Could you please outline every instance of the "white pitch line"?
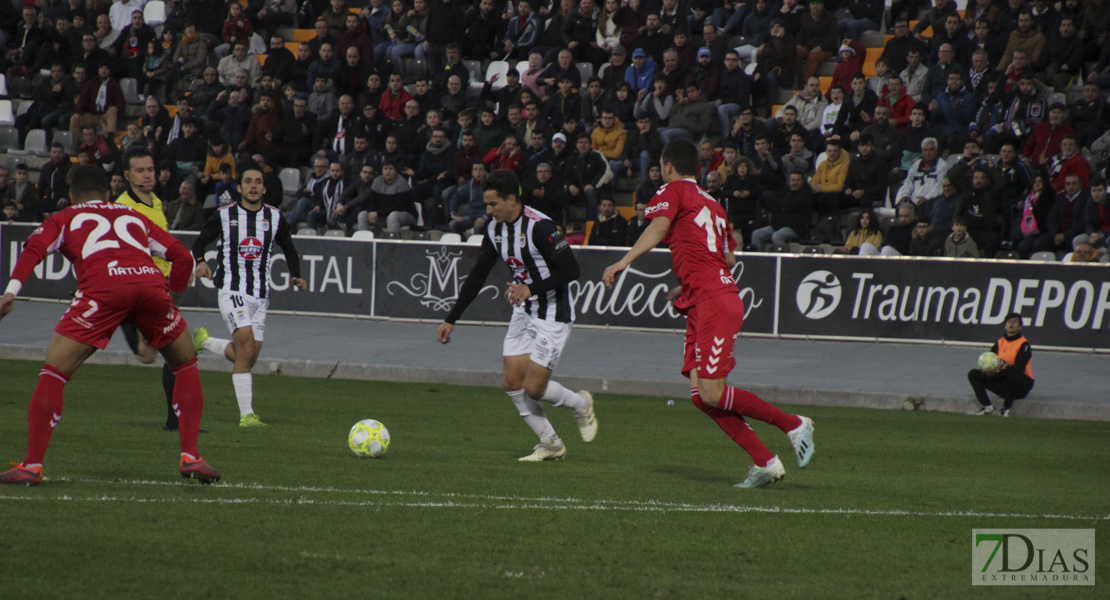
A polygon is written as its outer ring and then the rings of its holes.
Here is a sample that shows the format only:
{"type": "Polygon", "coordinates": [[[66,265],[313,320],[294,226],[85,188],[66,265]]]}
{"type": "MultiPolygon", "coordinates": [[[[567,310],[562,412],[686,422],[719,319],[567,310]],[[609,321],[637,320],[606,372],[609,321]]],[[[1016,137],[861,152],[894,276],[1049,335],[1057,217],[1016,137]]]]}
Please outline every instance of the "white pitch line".
{"type": "MultiPolygon", "coordinates": [[[[808,508],[719,504],[694,504],[651,501],[623,501],[604,499],[513,498],[507,502],[498,497],[449,493],[440,494],[420,491],[352,490],[335,489],[336,492],[399,496],[467,498],[472,501],[448,501],[320,500],[303,497],[280,499],[265,497],[184,498],[178,497],[162,498],[107,496],[76,497],[72,495],[50,496],[22,496],[0,495],[0,500],[147,503],[186,503],[227,505],[250,504],[370,507],[495,509],[508,510],[533,510],[537,509],[684,513],[756,513],[779,514],[934,517],[1045,519],[1085,521],[1108,521],[1110,516],[1013,513],[999,513],[976,511],[918,511],[847,508],[808,508]]],[[[258,484],[215,485],[212,490],[244,488],[249,489],[303,492],[308,491],[324,491],[328,488],[301,488],[285,486],[265,486],[258,484]]],[[[147,481],[123,481],[113,482],[94,480],[103,483],[123,483],[178,487],[179,483],[147,481]]]]}

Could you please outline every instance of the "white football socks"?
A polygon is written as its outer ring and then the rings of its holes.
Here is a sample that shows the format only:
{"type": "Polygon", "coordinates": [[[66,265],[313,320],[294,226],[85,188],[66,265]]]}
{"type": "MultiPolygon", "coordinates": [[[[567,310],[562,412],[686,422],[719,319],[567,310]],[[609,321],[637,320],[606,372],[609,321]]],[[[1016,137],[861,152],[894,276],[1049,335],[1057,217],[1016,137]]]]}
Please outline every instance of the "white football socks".
{"type": "Polygon", "coordinates": [[[214,337],[210,337],[202,343],[203,349],[217,356],[226,358],[226,347],[231,344],[230,340],[214,337]]]}
{"type": "Polygon", "coordinates": [[[506,392],[510,398],[524,421],[544,443],[558,437],[553,427],[545,415],[541,404],[528,396],[524,389],[506,392]]]}
{"type": "Polygon", "coordinates": [[[576,412],[587,409],[587,401],[579,394],[569,390],[560,384],[554,381],[549,381],[543,395],[539,400],[551,403],[553,406],[570,408],[576,412]]]}
{"type": "Polygon", "coordinates": [[[254,412],[252,406],[253,394],[252,373],[235,373],[232,376],[237,401],[241,416],[245,416],[254,412]]]}

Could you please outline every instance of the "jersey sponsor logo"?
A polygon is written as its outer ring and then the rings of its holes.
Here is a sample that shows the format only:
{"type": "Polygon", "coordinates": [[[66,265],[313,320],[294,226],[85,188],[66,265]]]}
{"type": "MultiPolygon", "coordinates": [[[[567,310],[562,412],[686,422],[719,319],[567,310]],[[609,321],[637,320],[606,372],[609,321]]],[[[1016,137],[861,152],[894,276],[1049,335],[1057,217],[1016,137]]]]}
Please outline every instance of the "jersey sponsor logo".
{"type": "Polygon", "coordinates": [[[724,269],[720,269],[720,281],[725,285],[735,285],[736,283],[730,272],[724,269]]]}
{"type": "Polygon", "coordinates": [[[509,267],[513,275],[514,279],[522,283],[526,283],[529,277],[527,269],[521,260],[515,257],[509,257],[506,261],[506,263],[509,267]]]}
{"type": "Polygon", "coordinates": [[[238,250],[241,257],[247,260],[256,260],[262,255],[262,244],[259,239],[252,237],[245,237],[239,244],[238,250]]]}
{"type": "Polygon", "coordinates": [[[654,213],[667,210],[669,209],[669,202],[659,202],[648,207],[645,213],[645,217],[649,217],[654,213]]]}
{"type": "Polygon", "coordinates": [[[838,306],[841,299],[842,288],[839,279],[831,272],[824,270],[819,270],[811,273],[805,277],[799,285],[796,294],[796,303],[799,310],[806,318],[817,320],[822,319],[833,313],[838,306]]]}
{"type": "Polygon", "coordinates": [[[154,275],[161,275],[161,271],[155,267],[150,266],[134,267],[118,267],[118,261],[113,260],[108,265],[108,272],[109,276],[131,276],[154,275]]]}

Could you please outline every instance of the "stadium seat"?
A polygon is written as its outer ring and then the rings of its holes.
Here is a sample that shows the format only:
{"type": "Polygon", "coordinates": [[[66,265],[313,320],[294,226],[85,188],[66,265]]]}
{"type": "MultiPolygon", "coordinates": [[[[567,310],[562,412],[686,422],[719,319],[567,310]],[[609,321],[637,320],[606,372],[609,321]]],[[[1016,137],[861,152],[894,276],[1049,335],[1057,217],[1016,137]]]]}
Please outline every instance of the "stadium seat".
{"type": "Polygon", "coordinates": [[[580,74],[583,88],[585,87],[589,79],[593,76],[594,68],[592,63],[588,62],[576,62],[576,67],[580,74]]]}
{"type": "Polygon", "coordinates": [[[1001,250],[995,253],[995,259],[1014,260],[1021,259],[1018,253],[1014,251],[1005,250],[1001,250]]]}
{"type": "Polygon", "coordinates": [[[754,75],[758,64],[754,62],[748,64],[745,68],[745,73],[750,76],[754,75]]]}
{"type": "Polygon", "coordinates": [[[400,239],[400,236],[398,232],[385,231],[380,234],[381,239],[396,240],[400,239]]]}
{"type": "Polygon", "coordinates": [[[12,126],[15,122],[15,116],[13,110],[13,104],[11,100],[0,100],[0,126],[12,126]]]}
{"type": "Polygon", "coordinates": [[[820,255],[825,255],[825,249],[821,246],[808,246],[803,250],[803,254],[820,255]]]}
{"type": "Polygon", "coordinates": [[[822,76],[818,78],[820,83],[820,89],[823,94],[828,94],[832,81],[832,76],[822,76]]]}
{"type": "Polygon", "coordinates": [[[485,81],[490,81],[494,75],[499,75],[498,80],[491,85],[491,91],[497,91],[506,86],[506,75],[509,69],[509,64],[505,61],[492,61],[488,66],[486,72],[485,81]]]}
{"type": "Polygon", "coordinates": [[[483,87],[485,82],[482,77],[481,61],[468,59],[461,61],[468,71],[470,76],[470,88],[473,90],[479,90],[483,87]]]}
{"type": "Polygon", "coordinates": [[[611,67],[610,63],[606,62],[601,65],[596,75],[600,78],[604,78],[606,71],[611,67]]]}
{"type": "Polygon", "coordinates": [[[430,235],[428,231],[410,231],[407,239],[417,241],[430,241],[430,235]]]}
{"type": "Polygon", "coordinates": [[[866,52],[866,56],[862,71],[865,76],[869,78],[873,77],[877,75],[875,64],[877,60],[881,55],[883,51],[883,48],[868,48],[866,52]]]}
{"type": "Polygon", "coordinates": [[[1068,103],[1067,100],[1067,95],[1063,93],[1050,93],[1047,98],[1046,106],[1051,106],[1054,104],[1058,103],[1062,104],[1066,107],[1068,103]]]}
{"type": "Polygon", "coordinates": [[[0,73],[0,97],[7,97],[9,94],[7,86],[7,82],[6,75],[0,73]]]}
{"type": "Polygon", "coordinates": [[[1031,261],[1050,262],[1055,262],[1057,259],[1055,252],[1049,251],[1041,251],[1033,254],[1030,258],[1031,261]]]}
{"type": "Polygon", "coordinates": [[[769,248],[768,252],[773,253],[786,253],[787,251],[786,247],[779,245],[774,245],[769,248]]]}
{"type": "Polygon", "coordinates": [[[319,235],[315,229],[311,227],[307,227],[309,228],[302,229],[293,234],[295,238],[296,237],[319,237],[319,235]]]}
{"type": "Polygon", "coordinates": [[[19,137],[18,130],[11,126],[0,126],[0,148],[3,148],[7,152],[11,153],[20,150],[19,137]]]}
{"type": "Polygon", "coordinates": [[[375,239],[373,231],[365,230],[360,230],[354,232],[351,239],[361,241],[371,241],[375,239]]]}
{"type": "Polygon", "coordinates": [[[882,231],[884,240],[886,239],[889,234],[890,227],[897,221],[895,217],[882,217],[879,223],[881,231],[882,231]]]}
{"type": "Polygon", "coordinates": [[[218,205],[215,194],[211,194],[207,196],[203,205],[203,208],[209,210],[216,209],[218,205]]]}
{"type": "Polygon", "coordinates": [[[333,229],[326,232],[324,237],[336,237],[345,238],[346,236],[345,232],[340,229],[333,229]]]}
{"type": "Polygon", "coordinates": [[[260,65],[264,66],[268,56],[267,54],[254,54],[255,58],[259,61],[260,65]]]}
{"type": "Polygon", "coordinates": [[[62,131],[58,131],[54,134],[53,141],[61,144],[67,153],[71,155],[76,155],[76,147],[73,136],[71,131],[67,130],[62,131]]]}
{"type": "Polygon", "coordinates": [[[49,155],[49,148],[47,144],[46,132],[41,129],[35,129],[28,132],[25,141],[23,154],[45,157],[49,155]]]}
{"type": "Polygon", "coordinates": [[[300,190],[300,174],[299,169],[288,167],[280,170],[279,178],[282,184],[284,194],[289,195],[294,195],[300,190]]]}
{"type": "Polygon", "coordinates": [[[36,102],[32,100],[24,100],[19,102],[18,106],[15,111],[15,117],[19,118],[18,117],[29,112],[36,102]]]}
{"type": "MultiPolygon", "coordinates": [[[[293,41],[296,43],[307,42],[315,38],[316,34],[314,29],[296,29],[294,32],[294,37],[293,41]]],[[[295,56],[297,51],[295,48],[293,52],[295,56]]]]}
{"type": "Polygon", "coordinates": [[[1110,264],[1110,254],[1102,254],[1099,260],[1100,263],[1106,264],[1110,264]]]}
{"type": "Polygon", "coordinates": [[[140,105],[145,104],[144,100],[139,96],[136,78],[122,78],[119,82],[121,87],[127,104],[134,105],[140,105]]]}
{"type": "Polygon", "coordinates": [[[164,1],[160,0],[149,0],[143,7],[143,15],[145,23],[152,27],[158,26],[164,24],[166,20],[166,10],[164,1]]]}
{"type": "Polygon", "coordinates": [[[462,239],[460,235],[456,233],[445,233],[440,237],[439,241],[444,244],[462,244],[462,239]]]}
{"type": "Polygon", "coordinates": [[[466,243],[470,245],[480,245],[484,236],[481,234],[474,234],[467,239],[466,243]]]}

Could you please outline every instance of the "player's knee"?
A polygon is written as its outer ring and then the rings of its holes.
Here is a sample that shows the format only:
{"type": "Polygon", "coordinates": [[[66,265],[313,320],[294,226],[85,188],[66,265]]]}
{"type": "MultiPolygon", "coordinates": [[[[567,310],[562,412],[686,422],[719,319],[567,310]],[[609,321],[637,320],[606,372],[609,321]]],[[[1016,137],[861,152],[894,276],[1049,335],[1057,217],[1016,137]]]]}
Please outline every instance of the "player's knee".
{"type": "Polygon", "coordinates": [[[503,388],[506,392],[510,392],[514,391],[519,390],[523,387],[523,381],[519,379],[507,376],[504,376],[502,382],[503,388]]]}
{"type": "Polygon", "coordinates": [[[244,342],[236,342],[234,345],[237,359],[253,362],[256,358],[257,354],[253,340],[249,340],[244,342]]]}
{"type": "Polygon", "coordinates": [[[525,384],[525,392],[531,397],[537,399],[542,398],[546,390],[546,382],[537,382],[527,381],[525,384]]]}

